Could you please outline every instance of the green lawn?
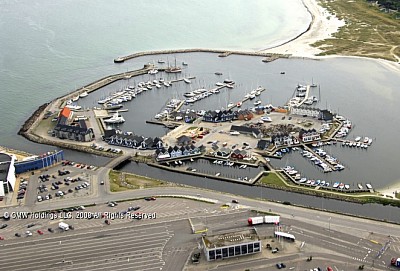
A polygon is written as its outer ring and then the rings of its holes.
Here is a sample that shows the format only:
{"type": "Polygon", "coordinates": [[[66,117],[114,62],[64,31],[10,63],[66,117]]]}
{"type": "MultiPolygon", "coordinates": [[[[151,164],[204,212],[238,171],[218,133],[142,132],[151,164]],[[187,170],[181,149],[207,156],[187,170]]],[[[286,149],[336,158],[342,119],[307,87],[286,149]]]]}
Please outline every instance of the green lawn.
{"type": "Polygon", "coordinates": [[[123,191],[135,189],[142,189],[155,187],[160,186],[164,186],[168,183],[158,180],[142,176],[116,171],[110,171],[109,175],[110,185],[110,192],[116,192],[123,191]]]}
{"type": "Polygon", "coordinates": [[[286,187],[287,185],[278,177],[276,173],[267,173],[267,175],[263,176],[260,180],[260,182],[264,184],[268,184],[276,186],[281,186],[286,187]]]}

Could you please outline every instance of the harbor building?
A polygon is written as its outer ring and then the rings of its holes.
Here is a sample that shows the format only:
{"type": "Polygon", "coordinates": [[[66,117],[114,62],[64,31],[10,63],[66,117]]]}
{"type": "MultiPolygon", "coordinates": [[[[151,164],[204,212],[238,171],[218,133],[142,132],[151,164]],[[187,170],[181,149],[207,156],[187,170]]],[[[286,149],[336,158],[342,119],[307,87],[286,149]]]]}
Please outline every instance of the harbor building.
{"type": "Polygon", "coordinates": [[[261,241],[259,236],[255,228],[250,229],[237,232],[233,232],[215,235],[207,236],[202,237],[203,248],[207,261],[211,261],[253,254],[261,252],[262,248],[261,241]]]}
{"type": "Polygon", "coordinates": [[[302,142],[306,143],[314,141],[321,140],[321,138],[320,133],[319,133],[314,129],[307,130],[303,129],[301,129],[299,133],[299,138],[302,142]]]}
{"type": "Polygon", "coordinates": [[[58,115],[57,123],[53,131],[52,135],[58,138],[62,139],[66,139],[84,142],[92,141],[94,138],[94,133],[92,128],[87,126],[88,122],[83,119],[78,119],[76,122],[73,118],[73,113],[70,108],[64,107],[60,112],[59,117],[58,115]]]}

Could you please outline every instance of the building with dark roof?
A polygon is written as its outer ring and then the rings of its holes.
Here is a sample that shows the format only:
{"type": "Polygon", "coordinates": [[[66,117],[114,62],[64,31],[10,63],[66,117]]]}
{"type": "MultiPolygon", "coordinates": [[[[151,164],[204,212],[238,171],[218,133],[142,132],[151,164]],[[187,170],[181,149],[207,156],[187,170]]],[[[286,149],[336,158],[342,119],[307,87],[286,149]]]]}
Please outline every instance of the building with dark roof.
{"type": "Polygon", "coordinates": [[[58,117],[57,123],[53,131],[53,136],[61,139],[65,139],[78,141],[87,142],[93,140],[95,136],[92,128],[88,127],[86,121],[81,119],[77,121],[72,120],[73,113],[68,107],[64,107],[61,111],[58,117]]]}
{"type": "Polygon", "coordinates": [[[183,158],[184,158],[201,154],[203,148],[201,147],[197,147],[192,144],[191,145],[179,146],[173,146],[175,147],[169,146],[169,148],[168,149],[162,148],[155,151],[155,157],[157,161],[164,161],[172,159],[183,158]]]}
{"type": "Polygon", "coordinates": [[[112,129],[106,130],[104,132],[103,140],[109,144],[136,149],[159,149],[163,148],[163,142],[160,138],[156,137],[155,138],[139,136],[134,134],[130,132],[126,132],[124,133],[118,130],[112,129]]]}
{"type": "Polygon", "coordinates": [[[266,150],[271,142],[267,140],[262,140],[264,139],[260,140],[259,140],[257,144],[257,149],[264,150],[266,150]]]}
{"type": "Polygon", "coordinates": [[[301,129],[299,133],[299,140],[300,140],[305,143],[319,140],[321,139],[320,134],[314,129],[307,130],[303,129],[301,129]]]}

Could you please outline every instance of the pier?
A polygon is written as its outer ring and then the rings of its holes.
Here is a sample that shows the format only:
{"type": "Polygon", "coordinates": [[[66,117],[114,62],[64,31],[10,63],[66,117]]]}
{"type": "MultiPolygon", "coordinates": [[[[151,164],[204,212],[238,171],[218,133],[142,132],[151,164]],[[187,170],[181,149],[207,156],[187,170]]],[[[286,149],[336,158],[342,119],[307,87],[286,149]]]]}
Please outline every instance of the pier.
{"type": "Polygon", "coordinates": [[[280,58],[288,58],[292,55],[288,54],[283,54],[265,53],[259,52],[237,51],[221,50],[215,49],[193,48],[195,49],[185,49],[167,50],[151,51],[135,53],[130,55],[118,57],[114,59],[114,63],[122,63],[127,60],[133,59],[138,57],[150,55],[170,54],[181,53],[192,53],[197,52],[212,53],[216,53],[220,56],[224,57],[231,55],[242,55],[253,56],[270,57],[274,57],[275,59],[280,58]]]}
{"type": "Polygon", "coordinates": [[[336,169],[330,162],[326,161],[326,159],[317,154],[309,147],[305,144],[302,144],[303,148],[309,152],[313,154],[312,155],[316,157],[322,161],[324,161],[324,162],[332,171],[336,171],[336,169]]]}
{"type": "MultiPolygon", "coordinates": [[[[243,103],[251,99],[249,98],[251,97],[246,97],[242,99],[241,102],[243,103]]],[[[234,108],[237,107],[237,104],[234,104],[233,106],[226,108],[229,110],[234,108]]],[[[260,92],[266,91],[266,89],[264,88],[259,89],[260,92]]],[[[223,86],[220,88],[224,87],[226,86],[223,86]]]]}

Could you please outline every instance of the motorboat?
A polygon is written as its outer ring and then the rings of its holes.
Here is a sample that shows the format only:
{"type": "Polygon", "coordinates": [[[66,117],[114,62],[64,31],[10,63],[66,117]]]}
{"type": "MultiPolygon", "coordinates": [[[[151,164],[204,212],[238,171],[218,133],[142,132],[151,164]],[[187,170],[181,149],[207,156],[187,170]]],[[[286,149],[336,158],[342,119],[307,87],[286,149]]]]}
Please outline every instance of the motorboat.
{"type": "Polygon", "coordinates": [[[362,184],[357,184],[357,185],[359,189],[363,189],[363,188],[362,184]]]}
{"type": "Polygon", "coordinates": [[[355,138],[355,142],[359,142],[361,139],[361,137],[359,136],[355,138]]]}
{"type": "Polygon", "coordinates": [[[221,72],[215,72],[215,76],[216,75],[220,76],[224,74],[221,72]]]}
{"type": "Polygon", "coordinates": [[[185,78],[183,78],[183,80],[185,83],[190,84],[191,82],[189,79],[185,78]]]}
{"type": "Polygon", "coordinates": [[[87,91],[85,91],[78,96],[81,98],[83,98],[88,96],[88,95],[87,91]]]}
{"type": "Polygon", "coordinates": [[[157,62],[161,64],[165,63],[166,62],[162,59],[159,59],[157,62]]]}
{"type": "Polygon", "coordinates": [[[249,99],[254,99],[255,98],[255,94],[250,94],[249,97],[249,99]]]}
{"type": "Polygon", "coordinates": [[[116,114],[115,112],[112,117],[103,121],[106,123],[111,124],[117,124],[125,122],[125,120],[118,112],[117,110],[116,114]]]}
{"type": "Polygon", "coordinates": [[[74,103],[75,102],[78,101],[80,97],[79,96],[79,95],[76,96],[71,99],[74,103]]]}
{"type": "Polygon", "coordinates": [[[182,94],[186,97],[192,97],[196,96],[196,94],[192,92],[190,92],[182,94]]]}
{"type": "Polygon", "coordinates": [[[184,66],[185,66],[189,65],[185,62],[182,62],[183,67],[184,66]]]}
{"type": "Polygon", "coordinates": [[[271,118],[267,116],[263,116],[262,118],[261,116],[261,120],[265,122],[272,122],[272,119],[271,118]]]}
{"type": "Polygon", "coordinates": [[[242,102],[240,102],[242,101],[238,102],[236,106],[239,107],[243,106],[242,105],[242,102]]]}
{"type": "Polygon", "coordinates": [[[78,110],[82,109],[82,107],[78,105],[68,104],[70,105],[66,105],[66,107],[72,110],[78,110]]]}
{"type": "Polygon", "coordinates": [[[148,71],[148,75],[149,74],[153,75],[158,73],[158,70],[156,69],[152,69],[148,71]]]}
{"type": "Polygon", "coordinates": [[[225,84],[220,82],[218,82],[214,85],[219,86],[225,86],[225,84]]]}
{"type": "Polygon", "coordinates": [[[234,84],[234,81],[230,79],[225,79],[223,82],[227,84],[234,84]]]}
{"type": "Polygon", "coordinates": [[[261,104],[262,102],[259,100],[255,101],[253,104],[256,106],[261,104]]]}
{"type": "Polygon", "coordinates": [[[226,106],[229,108],[234,106],[234,103],[230,103],[226,106]]]}

